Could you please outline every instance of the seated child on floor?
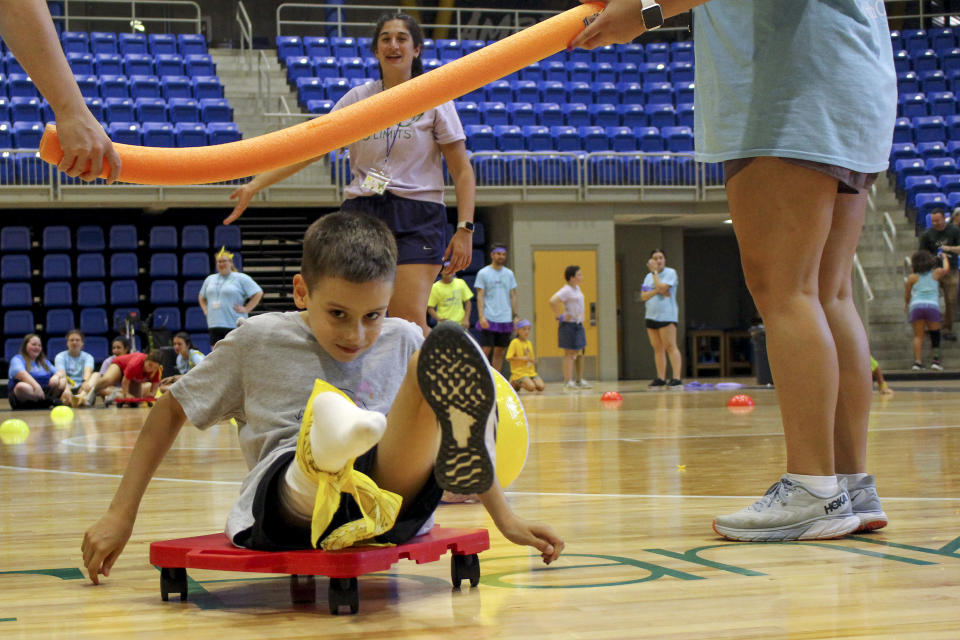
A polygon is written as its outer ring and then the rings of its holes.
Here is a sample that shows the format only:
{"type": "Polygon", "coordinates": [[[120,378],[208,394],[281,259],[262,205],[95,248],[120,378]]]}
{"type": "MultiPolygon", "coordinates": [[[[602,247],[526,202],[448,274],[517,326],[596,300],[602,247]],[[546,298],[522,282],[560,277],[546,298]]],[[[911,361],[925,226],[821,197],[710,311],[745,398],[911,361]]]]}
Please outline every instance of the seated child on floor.
{"type": "Polygon", "coordinates": [[[245,321],[218,344],[216,349],[158,400],[146,419],[114,499],[104,516],[86,531],[82,545],[84,564],[93,583],[108,573],[131,534],[138,506],[152,475],[187,419],[203,430],[225,419],[236,418],[240,442],[249,470],[227,520],[226,533],[235,545],[263,550],[341,547],[364,540],[400,543],[429,530],[443,490],[479,494],[497,527],[509,541],[536,547],[547,564],[559,556],[565,543],[546,525],[527,522],[512,511],[496,479],[489,453],[496,421],[494,381],[479,346],[456,324],[441,322],[425,342],[417,325],[386,315],[396,271],[396,244],[385,224],[364,215],[334,213],[322,217],[305,232],[301,270],[293,280],[294,303],[303,311],[266,313],[245,321]]]}
{"type": "Polygon", "coordinates": [[[529,339],[531,331],[531,323],[525,319],[521,319],[517,324],[517,337],[510,342],[507,350],[506,357],[510,364],[511,375],[510,383],[517,391],[521,389],[531,392],[542,392],[545,388],[545,384],[541,377],[536,372],[533,346],[529,339]]]}
{"type": "Polygon", "coordinates": [[[116,356],[107,370],[100,378],[95,387],[95,394],[108,387],[120,385],[121,390],[119,397],[126,398],[155,397],[162,377],[162,365],[163,353],[159,350],[153,350],[148,354],[137,352],[116,356]],[[143,384],[150,382],[149,390],[144,389],[143,384]]]}

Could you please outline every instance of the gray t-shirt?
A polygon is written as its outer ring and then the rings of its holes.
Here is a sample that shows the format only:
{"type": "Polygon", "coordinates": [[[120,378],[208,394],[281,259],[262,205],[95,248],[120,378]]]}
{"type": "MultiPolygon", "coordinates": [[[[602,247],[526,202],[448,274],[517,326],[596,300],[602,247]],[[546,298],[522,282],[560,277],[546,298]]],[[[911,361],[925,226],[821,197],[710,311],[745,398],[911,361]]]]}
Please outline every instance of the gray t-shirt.
{"type": "Polygon", "coordinates": [[[267,469],[283,452],[295,449],[302,417],[316,378],[320,378],[341,390],[361,407],[387,414],[403,380],[409,359],[423,342],[422,332],[417,325],[398,318],[385,318],[380,337],[366,352],[352,362],[342,363],[333,359],[319,344],[299,312],[274,312],[245,320],[218,343],[212,353],[182,377],[170,390],[195,426],[205,429],[222,420],[236,418],[241,448],[250,471],[244,480],[237,500],[228,516],[225,531],[232,541],[237,534],[253,526],[253,499],[267,469]]]}
{"type": "MultiPolygon", "coordinates": [[[[452,102],[447,102],[387,129],[373,134],[348,146],[350,154],[350,165],[353,178],[344,191],[346,199],[370,195],[374,192],[361,188],[370,168],[382,168],[390,146],[390,154],[385,164],[391,180],[387,190],[400,197],[443,204],[444,183],[441,153],[438,145],[466,139],[462,125],[452,102]]],[[[382,91],[382,81],[372,81],[352,89],[337,102],[333,109],[338,110],[382,91]]]]}
{"type": "Polygon", "coordinates": [[[380,337],[366,352],[352,362],[341,363],[329,356],[316,340],[299,312],[264,313],[244,321],[224,338],[208,356],[171,387],[171,392],[181,405],[190,421],[200,429],[205,429],[220,421],[236,418],[241,448],[248,466],[252,468],[283,441],[296,438],[304,411],[316,378],[320,378],[340,389],[362,408],[387,413],[401,384],[409,359],[424,340],[418,325],[396,318],[385,318],[380,337]]]}

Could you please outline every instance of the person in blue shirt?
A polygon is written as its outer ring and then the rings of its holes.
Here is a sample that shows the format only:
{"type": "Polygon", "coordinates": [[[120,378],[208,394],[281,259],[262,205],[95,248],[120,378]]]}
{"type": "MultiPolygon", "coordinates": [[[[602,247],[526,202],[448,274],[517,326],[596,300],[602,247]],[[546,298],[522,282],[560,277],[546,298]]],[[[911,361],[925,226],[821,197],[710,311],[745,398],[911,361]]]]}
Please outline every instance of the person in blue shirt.
{"type": "Polygon", "coordinates": [[[10,361],[8,376],[10,388],[9,399],[11,409],[40,409],[60,404],[62,395],[67,386],[66,375],[62,372],[58,371],[45,355],[40,335],[29,333],[24,338],[18,353],[10,361]]]}
{"type": "Polygon", "coordinates": [[[208,276],[204,281],[199,294],[199,304],[207,318],[211,345],[215,344],[236,326],[238,319],[248,317],[250,312],[256,307],[263,295],[263,291],[251,277],[236,270],[233,261],[233,254],[222,248],[216,255],[217,273],[208,276]]]}
{"type": "Polygon", "coordinates": [[[694,7],[696,161],[722,164],[729,206],[746,282],[765,325],[767,349],[786,438],[786,473],[753,505],[735,513],[716,517],[712,526],[718,534],[733,540],[756,541],[836,538],[853,532],[879,529],[887,524],[873,476],[866,474],[867,433],[872,391],[867,338],[852,298],[852,266],[866,211],[868,189],[887,167],[897,109],[897,88],[890,36],[884,2],[801,0],[607,0],[605,9],[568,46],[589,48],[631,40],[677,14],[694,7]]]}
{"type": "Polygon", "coordinates": [[[912,369],[916,371],[922,370],[922,352],[924,333],[929,333],[932,350],[932,358],[931,369],[938,371],[942,370],[939,357],[941,334],[941,323],[942,317],[939,300],[940,296],[939,284],[949,273],[951,269],[947,252],[942,252],[935,256],[927,250],[921,249],[911,256],[912,272],[905,282],[905,303],[913,332],[912,342],[914,358],[912,369]]]}
{"type": "Polygon", "coordinates": [[[677,345],[677,326],[678,318],[677,289],[679,282],[677,272],[673,269],[665,266],[666,259],[663,250],[656,249],[651,252],[647,265],[649,271],[641,287],[641,297],[645,304],[645,320],[648,336],[654,351],[657,376],[649,386],[652,389],[664,388],[675,389],[682,389],[682,377],[681,354],[677,345]],[[672,371],[672,377],[668,379],[665,374],[668,357],[672,371]]]}
{"type": "Polygon", "coordinates": [[[94,367],[94,357],[83,350],[85,336],[79,329],[72,329],[66,335],[67,350],[57,353],[54,360],[57,371],[65,374],[67,378],[67,386],[64,390],[62,396],[63,403],[77,407],[84,403],[91,407],[97,396],[92,391],[100,377],[94,367]]]}
{"type": "Polygon", "coordinates": [[[176,360],[176,364],[177,374],[161,380],[160,392],[165,393],[170,386],[198,364],[205,358],[204,354],[198,350],[194,348],[190,334],[184,331],[180,331],[175,334],[173,338],[173,349],[177,355],[176,360]]]}
{"type": "Polygon", "coordinates": [[[495,369],[502,370],[505,350],[509,345],[517,315],[517,283],[513,272],[505,266],[507,254],[507,248],[501,244],[495,244],[491,251],[491,263],[478,271],[474,285],[477,294],[478,316],[477,327],[481,333],[480,343],[484,353],[495,369]]]}

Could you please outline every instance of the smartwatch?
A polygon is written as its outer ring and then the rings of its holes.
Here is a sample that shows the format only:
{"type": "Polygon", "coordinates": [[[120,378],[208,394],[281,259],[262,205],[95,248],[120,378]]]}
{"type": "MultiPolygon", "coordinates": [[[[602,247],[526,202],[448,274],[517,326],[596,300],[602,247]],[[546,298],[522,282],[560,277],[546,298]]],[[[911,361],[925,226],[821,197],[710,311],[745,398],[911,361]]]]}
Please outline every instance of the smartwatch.
{"type": "Polygon", "coordinates": [[[474,222],[464,220],[457,223],[457,229],[464,229],[472,233],[474,230],[474,222]]]}
{"type": "Polygon", "coordinates": [[[664,22],[661,6],[654,0],[642,0],[641,16],[646,30],[651,31],[661,27],[664,22]]]}

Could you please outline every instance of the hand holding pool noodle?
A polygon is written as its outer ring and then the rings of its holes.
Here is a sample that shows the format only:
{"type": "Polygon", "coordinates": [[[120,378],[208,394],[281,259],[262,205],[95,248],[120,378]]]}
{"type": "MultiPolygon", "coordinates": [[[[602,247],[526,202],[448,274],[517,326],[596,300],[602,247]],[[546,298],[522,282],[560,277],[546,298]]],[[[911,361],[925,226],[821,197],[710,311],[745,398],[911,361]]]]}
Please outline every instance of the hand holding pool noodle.
{"type": "MultiPolygon", "coordinates": [[[[186,148],[164,148],[114,144],[123,164],[118,180],[127,183],[161,185],[205,184],[241,178],[304,161],[345,146],[472,91],[560,51],[585,27],[585,20],[605,7],[600,2],[580,5],[434,70],[339,110],[281,130],[245,140],[220,145],[186,148]]],[[[39,157],[51,164],[58,164],[63,155],[54,126],[48,125],[41,140],[39,157]]]]}

